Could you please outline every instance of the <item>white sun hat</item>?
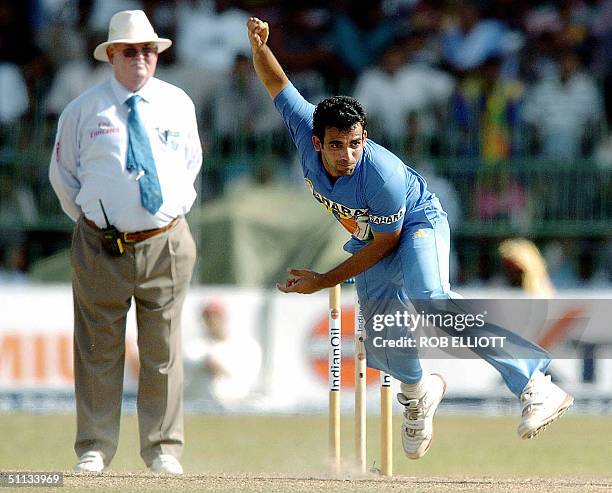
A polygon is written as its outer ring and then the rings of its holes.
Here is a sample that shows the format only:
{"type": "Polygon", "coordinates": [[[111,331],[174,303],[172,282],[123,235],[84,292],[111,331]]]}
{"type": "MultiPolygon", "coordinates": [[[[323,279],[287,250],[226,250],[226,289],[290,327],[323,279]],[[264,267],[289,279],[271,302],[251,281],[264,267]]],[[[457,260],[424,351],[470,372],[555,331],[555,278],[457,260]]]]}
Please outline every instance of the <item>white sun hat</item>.
{"type": "Polygon", "coordinates": [[[145,13],[141,10],[128,10],[118,12],[110,19],[109,28],[108,40],[98,45],[95,49],[93,55],[96,60],[103,61],[109,61],[106,50],[109,45],[120,43],[136,44],[143,43],[155,43],[158,48],[158,52],[162,52],[172,45],[172,41],[168,39],[158,37],[148,19],[145,13]]]}

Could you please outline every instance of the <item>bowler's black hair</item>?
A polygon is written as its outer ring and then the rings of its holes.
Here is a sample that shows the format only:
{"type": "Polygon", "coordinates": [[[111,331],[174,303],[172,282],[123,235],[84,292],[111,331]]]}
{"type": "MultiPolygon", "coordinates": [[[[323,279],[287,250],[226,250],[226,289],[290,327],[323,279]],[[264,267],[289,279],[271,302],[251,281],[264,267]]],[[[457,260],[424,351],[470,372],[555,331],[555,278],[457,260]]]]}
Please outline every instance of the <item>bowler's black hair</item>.
{"type": "Polygon", "coordinates": [[[367,123],[367,116],[363,107],[356,98],[346,96],[335,96],[325,99],[318,104],[315,110],[313,118],[313,132],[323,143],[326,127],[334,127],[342,131],[350,131],[355,124],[360,123],[365,131],[367,123]]]}

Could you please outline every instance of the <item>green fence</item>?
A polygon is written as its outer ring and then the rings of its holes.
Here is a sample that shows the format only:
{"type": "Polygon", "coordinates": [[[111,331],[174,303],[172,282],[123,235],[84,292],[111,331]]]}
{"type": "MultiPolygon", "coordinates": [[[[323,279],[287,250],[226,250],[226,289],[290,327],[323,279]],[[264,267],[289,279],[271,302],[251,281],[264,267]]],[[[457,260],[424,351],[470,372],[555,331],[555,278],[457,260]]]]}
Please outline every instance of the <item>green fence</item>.
{"type": "MultiPolygon", "coordinates": [[[[582,250],[591,249],[593,262],[602,262],[596,250],[612,237],[612,169],[600,169],[593,161],[584,159],[566,163],[544,161],[532,158],[501,161],[494,164],[481,162],[477,159],[447,158],[443,159],[427,159],[428,166],[419,160],[409,162],[431,179],[432,186],[445,181],[445,188],[454,190],[459,216],[445,192],[440,191],[442,204],[456,216],[452,231],[461,269],[461,281],[484,279],[501,269],[495,250],[500,240],[507,237],[526,236],[542,244],[550,239],[578,240],[582,250]]],[[[53,144],[54,122],[0,128],[0,250],[10,244],[27,244],[29,266],[69,246],[72,224],[62,211],[48,180],[48,167],[53,144]]],[[[271,176],[285,187],[302,187],[293,145],[284,133],[233,141],[212,135],[204,135],[205,149],[204,166],[198,186],[202,189],[198,200],[203,201],[220,194],[237,178],[250,178],[254,181],[268,180],[271,176]]],[[[201,230],[195,218],[200,216],[192,214],[190,220],[197,236],[201,230]]],[[[42,279],[55,277],[40,275],[42,279]]]]}
{"type": "Polygon", "coordinates": [[[571,162],[554,162],[531,159],[518,159],[490,164],[480,164],[476,161],[449,159],[437,162],[437,173],[448,180],[455,188],[464,212],[463,219],[456,229],[460,235],[473,237],[487,237],[524,235],[538,237],[561,236],[599,236],[612,235],[612,169],[600,169],[592,160],[578,160],[571,162]]]}
{"type": "MultiPolygon", "coordinates": [[[[596,236],[612,234],[612,170],[598,168],[593,161],[583,160],[563,164],[530,159],[523,159],[501,162],[494,165],[479,164],[476,160],[447,159],[435,161],[436,176],[446,180],[455,191],[461,211],[460,221],[454,226],[454,232],[459,235],[473,237],[511,236],[518,234],[534,236],[596,236]]],[[[48,165],[51,149],[31,148],[19,149],[4,147],[0,152],[0,227],[40,231],[68,231],[72,226],[64,215],[48,181],[48,165]]],[[[281,178],[295,164],[291,157],[283,158],[271,150],[266,152],[212,153],[206,156],[202,177],[203,186],[210,188],[211,182],[217,190],[238,177],[262,175],[281,167],[281,178]]]]}

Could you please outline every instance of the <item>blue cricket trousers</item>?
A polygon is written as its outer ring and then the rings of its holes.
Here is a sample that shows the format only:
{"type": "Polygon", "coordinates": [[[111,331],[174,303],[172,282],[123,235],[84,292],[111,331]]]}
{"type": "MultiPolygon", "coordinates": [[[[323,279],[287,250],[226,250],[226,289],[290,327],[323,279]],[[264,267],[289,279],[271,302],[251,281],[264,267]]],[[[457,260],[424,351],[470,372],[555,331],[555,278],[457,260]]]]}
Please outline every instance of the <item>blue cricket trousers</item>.
{"type": "MultiPolygon", "coordinates": [[[[421,300],[462,298],[450,290],[449,273],[450,232],[446,215],[436,197],[410,213],[397,249],[371,268],[356,277],[357,290],[363,313],[367,322],[375,314],[389,313],[390,307],[411,302],[416,308],[421,300]]],[[[501,329],[507,338],[506,350],[500,355],[477,349],[472,350],[498,370],[511,392],[518,397],[533,373],[537,370],[545,371],[551,362],[550,357],[544,349],[513,333],[487,324],[481,334],[498,335],[501,329]],[[530,354],[529,358],[515,358],[512,354],[530,354]]],[[[422,368],[415,349],[379,347],[373,344],[372,325],[367,323],[365,346],[368,366],[382,370],[404,383],[413,384],[422,378],[422,368]]],[[[411,335],[406,329],[398,328],[404,332],[384,334],[387,339],[411,335]]]]}

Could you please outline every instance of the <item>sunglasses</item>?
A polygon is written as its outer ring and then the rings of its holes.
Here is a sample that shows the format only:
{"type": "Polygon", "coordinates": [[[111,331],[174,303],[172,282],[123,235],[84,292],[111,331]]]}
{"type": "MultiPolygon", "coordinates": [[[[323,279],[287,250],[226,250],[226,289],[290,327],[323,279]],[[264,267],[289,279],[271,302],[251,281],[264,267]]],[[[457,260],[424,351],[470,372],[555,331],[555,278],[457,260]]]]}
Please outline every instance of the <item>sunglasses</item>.
{"type": "Polygon", "coordinates": [[[153,46],[146,46],[139,49],[134,47],[130,47],[120,50],[124,57],[129,58],[133,58],[137,56],[141,53],[144,57],[148,57],[153,55],[157,53],[157,47],[153,46]]]}

